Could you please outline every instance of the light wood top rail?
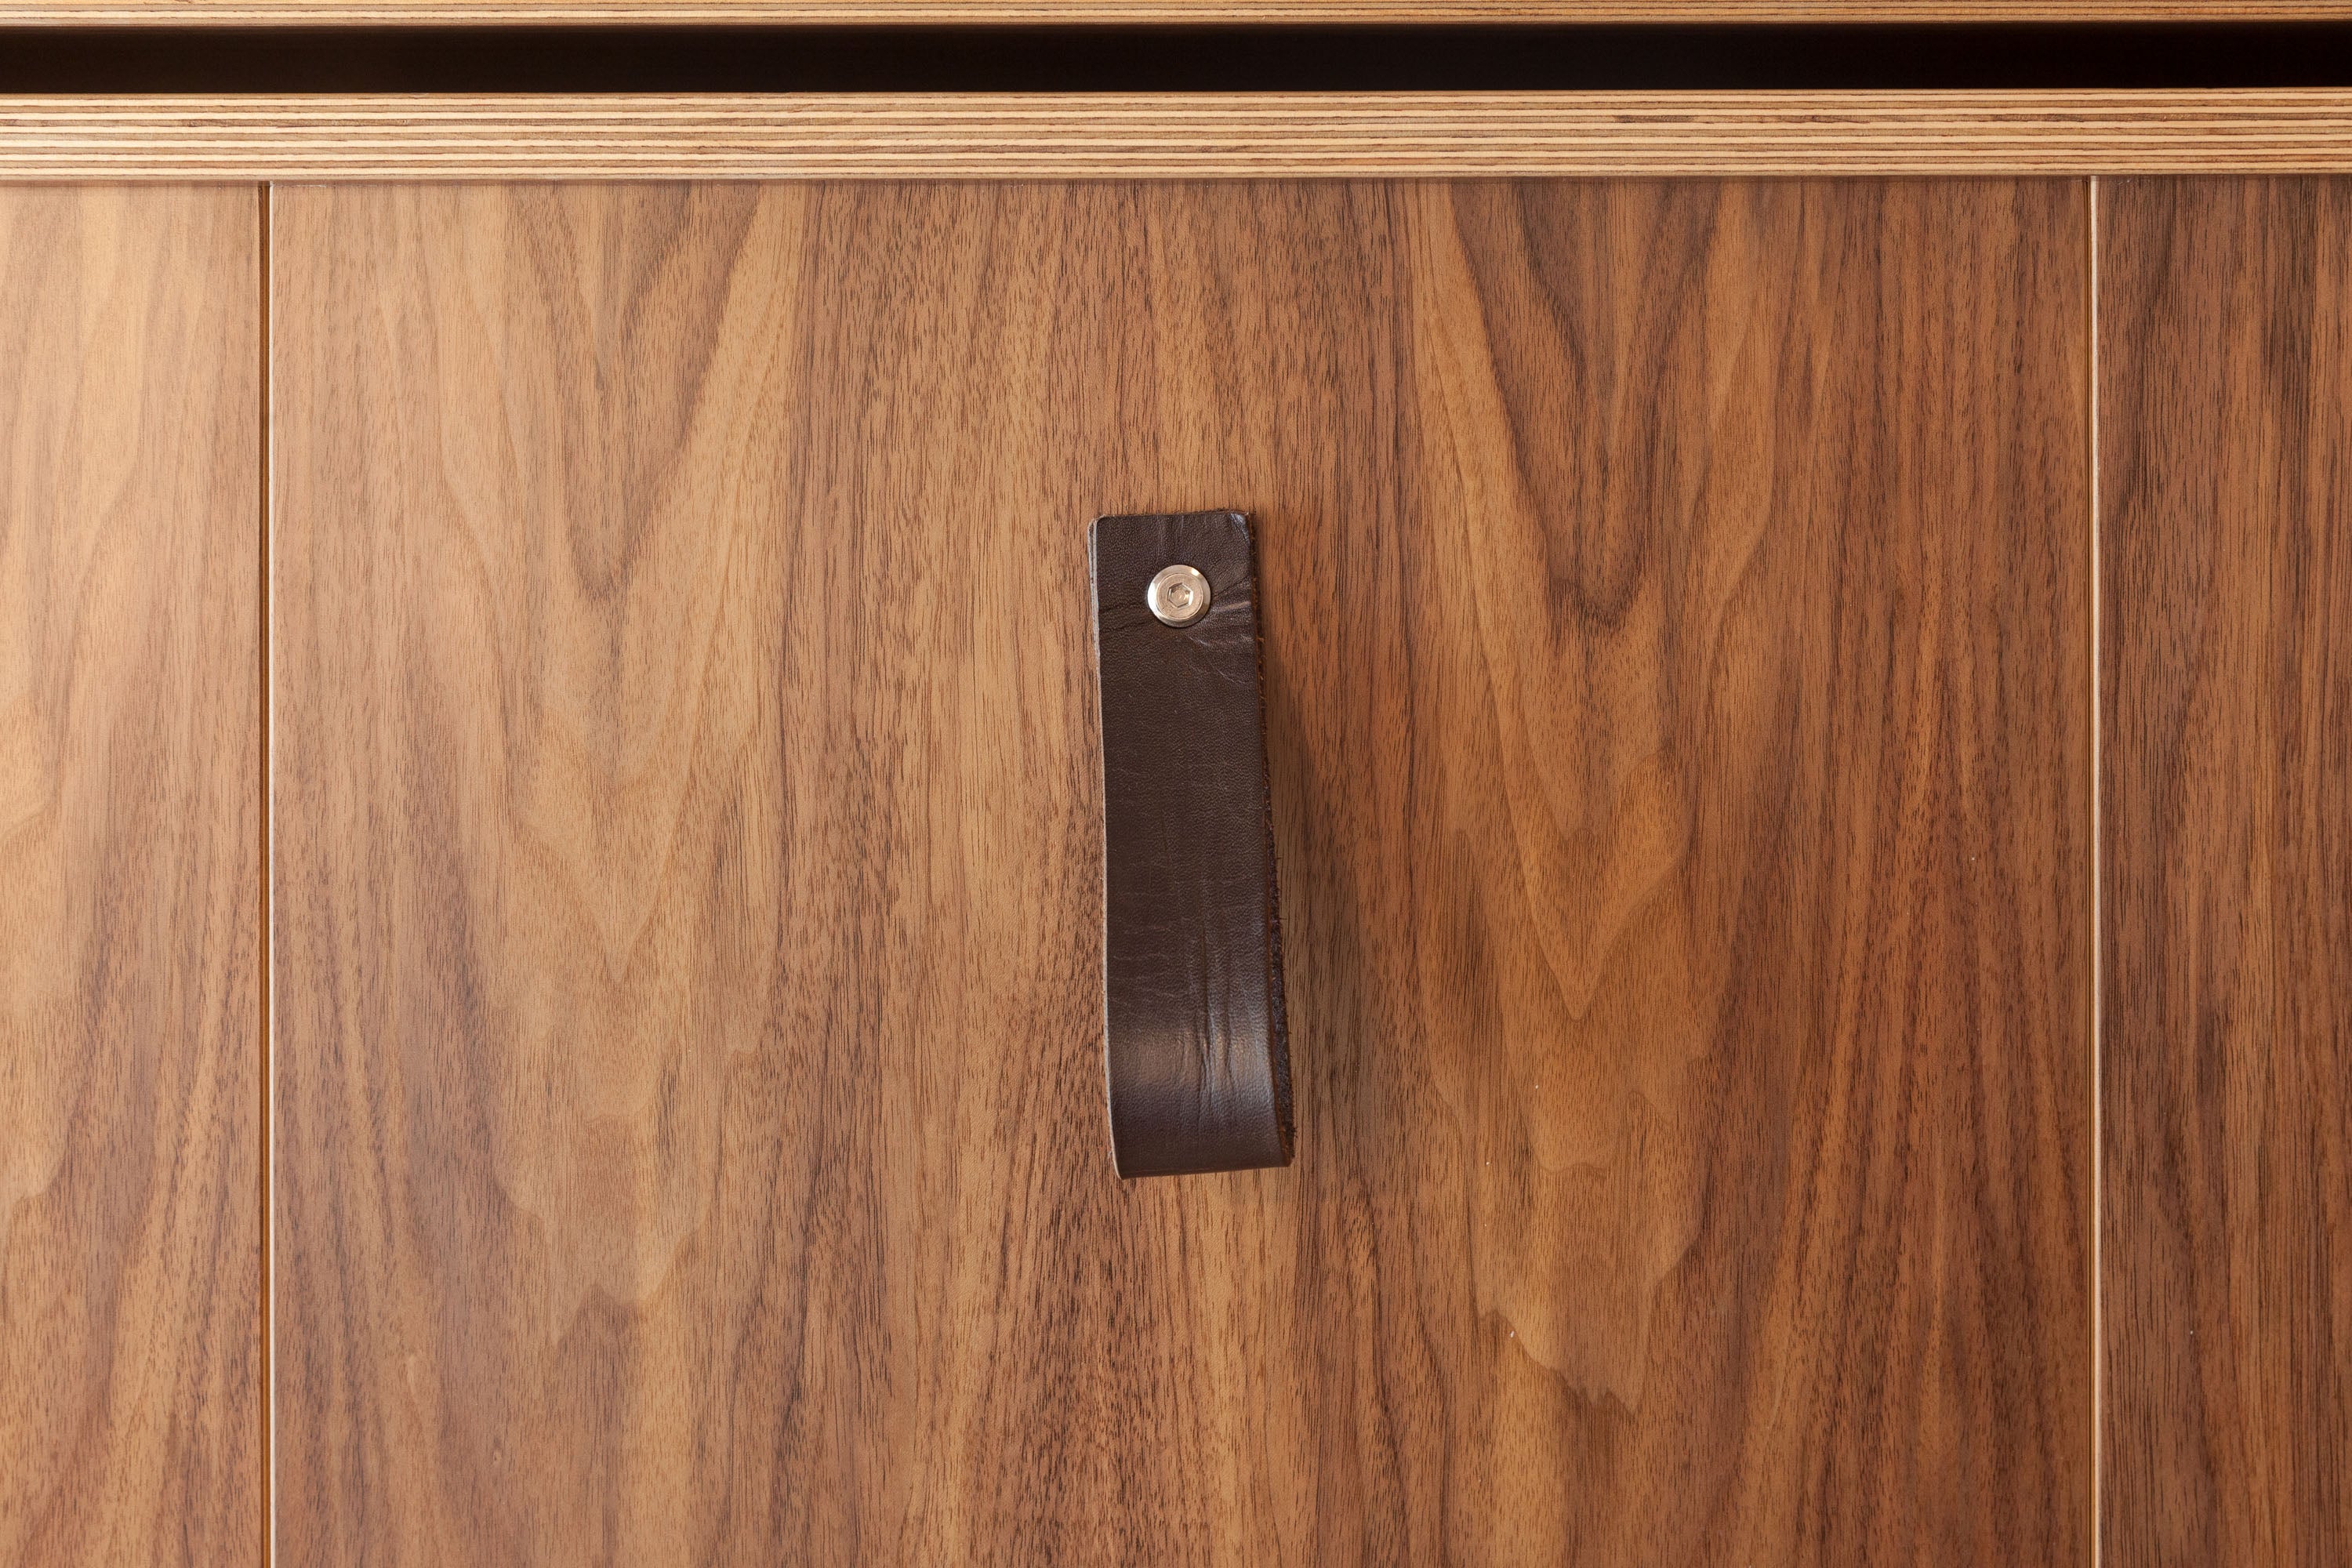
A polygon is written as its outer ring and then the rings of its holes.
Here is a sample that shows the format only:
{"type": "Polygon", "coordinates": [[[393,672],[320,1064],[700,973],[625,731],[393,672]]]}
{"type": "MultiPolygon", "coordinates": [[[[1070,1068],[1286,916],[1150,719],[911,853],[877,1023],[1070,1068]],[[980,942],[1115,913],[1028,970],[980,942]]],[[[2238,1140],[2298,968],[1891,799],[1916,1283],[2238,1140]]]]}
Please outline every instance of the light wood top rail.
{"type": "Polygon", "coordinates": [[[2352,17],[2352,0],[2259,0],[2230,5],[2198,4],[2195,0],[0,0],[0,26],[502,25],[578,24],[980,25],[984,24],[1445,24],[1590,22],[1803,23],[1822,22],[2228,21],[2352,17]]]}
{"type": "Polygon", "coordinates": [[[1040,95],[105,97],[0,98],[0,180],[342,181],[707,179],[1429,177],[1701,174],[2032,174],[2352,172],[2352,89],[2169,92],[2079,91],[1040,95]]]}

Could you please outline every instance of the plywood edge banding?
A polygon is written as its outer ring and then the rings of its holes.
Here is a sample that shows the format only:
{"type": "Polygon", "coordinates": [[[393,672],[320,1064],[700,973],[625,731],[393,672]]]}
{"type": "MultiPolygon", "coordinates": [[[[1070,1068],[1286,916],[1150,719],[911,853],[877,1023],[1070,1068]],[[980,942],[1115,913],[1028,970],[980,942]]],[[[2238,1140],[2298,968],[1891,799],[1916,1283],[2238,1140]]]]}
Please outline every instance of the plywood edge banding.
{"type": "Polygon", "coordinates": [[[2352,89],[2292,90],[1361,94],[289,97],[189,98],[156,96],[0,98],[0,180],[332,181],[597,179],[1505,177],[1680,174],[2020,175],[2113,174],[2336,173],[2352,171],[2352,89]]]}

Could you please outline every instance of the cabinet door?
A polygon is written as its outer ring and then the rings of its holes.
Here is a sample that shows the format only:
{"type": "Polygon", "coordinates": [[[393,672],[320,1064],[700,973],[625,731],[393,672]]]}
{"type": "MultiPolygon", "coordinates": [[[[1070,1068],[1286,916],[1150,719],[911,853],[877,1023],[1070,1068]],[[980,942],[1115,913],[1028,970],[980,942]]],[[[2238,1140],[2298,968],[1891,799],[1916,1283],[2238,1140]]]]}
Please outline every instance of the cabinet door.
{"type": "Polygon", "coordinates": [[[2218,179],[2102,183],[2102,323],[2105,822],[2104,1252],[2105,1536],[2113,1563],[2330,1564],[2352,1561],[2352,428],[2351,182],[2218,179]]]}
{"type": "Polygon", "coordinates": [[[2080,1562],[2090,1505],[2088,216],[2081,183],[1696,182],[326,187],[278,192],[273,238],[278,1530],[285,1563],[2080,1562]],[[1118,1184],[1106,1147],[1100,1047],[1099,814],[1085,532],[1096,514],[1225,508],[1256,520],[1299,1145],[1287,1170],[1118,1184]]]}
{"type": "Polygon", "coordinates": [[[0,1563],[16,1567],[251,1563],[263,1550],[262,1197],[260,195],[245,188],[0,187],[0,1563]]]}

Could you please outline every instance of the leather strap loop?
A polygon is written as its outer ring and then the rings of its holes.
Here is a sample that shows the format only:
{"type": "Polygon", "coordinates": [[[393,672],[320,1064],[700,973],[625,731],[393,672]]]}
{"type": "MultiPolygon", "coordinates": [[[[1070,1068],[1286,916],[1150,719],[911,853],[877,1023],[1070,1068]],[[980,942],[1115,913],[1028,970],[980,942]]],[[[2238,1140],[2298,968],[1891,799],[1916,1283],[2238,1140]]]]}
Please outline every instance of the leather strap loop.
{"type": "Polygon", "coordinates": [[[1091,533],[1104,787],[1106,1066],[1114,1161],[1121,1177],[1279,1166],[1290,1162],[1292,1130],[1275,859],[1268,793],[1254,534],[1242,513],[1215,511],[1098,518],[1091,533]],[[1207,580],[1209,607],[1198,613],[1192,577],[1171,573],[1155,595],[1154,578],[1185,565],[1207,580]]]}

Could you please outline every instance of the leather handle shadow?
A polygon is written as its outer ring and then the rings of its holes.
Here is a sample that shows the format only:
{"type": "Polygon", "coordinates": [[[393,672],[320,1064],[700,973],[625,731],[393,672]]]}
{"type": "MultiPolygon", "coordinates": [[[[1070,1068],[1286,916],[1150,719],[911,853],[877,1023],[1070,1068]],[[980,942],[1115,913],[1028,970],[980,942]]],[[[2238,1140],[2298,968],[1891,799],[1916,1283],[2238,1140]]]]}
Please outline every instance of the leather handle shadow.
{"type": "Polygon", "coordinates": [[[1105,1057],[1114,1161],[1122,1178],[1286,1165],[1292,1152],[1291,1097],[1283,996],[1276,868],[1269,805],[1254,535],[1241,512],[1100,517],[1090,532],[1103,767],[1105,1057]]]}

